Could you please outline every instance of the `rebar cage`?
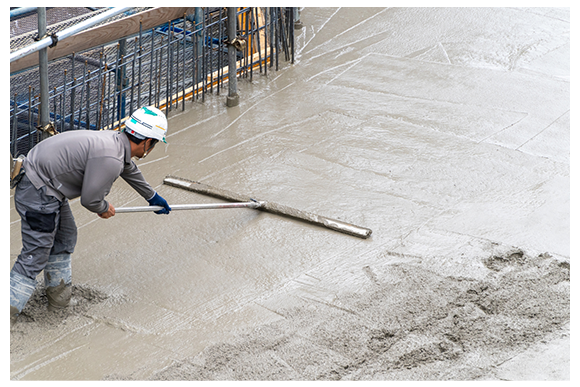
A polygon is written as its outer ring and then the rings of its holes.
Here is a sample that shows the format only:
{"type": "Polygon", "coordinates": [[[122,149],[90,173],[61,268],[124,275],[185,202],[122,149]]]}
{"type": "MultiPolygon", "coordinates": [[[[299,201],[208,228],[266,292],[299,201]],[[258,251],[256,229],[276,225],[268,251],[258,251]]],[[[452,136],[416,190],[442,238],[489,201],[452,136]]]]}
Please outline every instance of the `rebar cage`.
{"type": "MultiPolygon", "coordinates": [[[[201,8],[201,18],[188,15],[131,36],[105,46],[97,47],[50,62],[48,72],[50,129],[55,133],[71,130],[119,129],[130,114],[143,105],[157,106],[168,113],[173,109],[185,109],[185,101],[203,101],[207,93],[219,93],[228,77],[228,53],[230,38],[226,34],[227,13],[225,8],[201,8]]],[[[237,40],[243,43],[237,50],[237,76],[252,79],[254,71],[266,75],[269,69],[279,69],[280,54],[286,62],[294,62],[294,12],[292,8],[248,7],[237,9],[237,40]]],[[[26,154],[40,139],[40,75],[37,67],[11,75],[10,84],[10,146],[12,155],[26,154]]],[[[23,41],[22,36],[13,39],[23,41]]]]}

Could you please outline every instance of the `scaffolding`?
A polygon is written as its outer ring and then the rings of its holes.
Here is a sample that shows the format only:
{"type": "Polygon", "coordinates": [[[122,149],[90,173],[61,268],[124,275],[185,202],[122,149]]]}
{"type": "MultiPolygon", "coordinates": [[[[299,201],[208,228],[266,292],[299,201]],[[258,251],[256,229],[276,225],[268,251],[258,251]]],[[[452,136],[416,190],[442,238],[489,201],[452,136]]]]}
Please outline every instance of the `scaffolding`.
{"type": "MultiPolygon", "coordinates": [[[[262,74],[279,69],[279,60],[294,62],[294,13],[292,8],[268,7],[245,7],[236,10],[236,37],[227,36],[227,13],[225,8],[198,8],[192,13],[145,30],[140,25],[138,33],[123,37],[117,41],[88,49],[50,61],[48,69],[50,126],[40,126],[40,73],[37,66],[12,73],[10,81],[10,143],[12,155],[26,154],[42,138],[41,133],[49,131],[52,135],[69,130],[118,130],[133,111],[144,105],[152,105],[169,112],[175,109],[185,109],[186,101],[204,101],[207,93],[221,93],[229,76],[228,53],[234,46],[236,51],[236,78],[241,77],[251,80],[255,73],[262,74]]],[[[78,22],[106,9],[100,9],[84,12],[69,8],[59,8],[60,12],[70,12],[72,18],[48,26],[48,32],[64,28],[72,22],[78,22]]],[[[11,19],[11,52],[34,41],[34,30],[15,34],[11,19]]],[[[117,18],[144,11],[147,8],[138,8],[117,18]]],[[[28,25],[22,19],[18,19],[20,26],[28,25]]],[[[37,18],[34,14],[28,18],[37,18]]]]}

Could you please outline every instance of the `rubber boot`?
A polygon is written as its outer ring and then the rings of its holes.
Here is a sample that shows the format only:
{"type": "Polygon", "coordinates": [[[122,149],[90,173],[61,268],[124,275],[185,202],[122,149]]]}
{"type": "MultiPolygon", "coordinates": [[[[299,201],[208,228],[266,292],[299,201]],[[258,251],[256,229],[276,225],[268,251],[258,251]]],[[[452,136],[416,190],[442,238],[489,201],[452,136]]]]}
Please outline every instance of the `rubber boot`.
{"type": "Polygon", "coordinates": [[[11,328],[15,323],[19,314],[20,314],[26,304],[34,291],[36,286],[36,281],[16,272],[12,270],[10,273],[10,316],[11,328]]]}
{"type": "Polygon", "coordinates": [[[50,255],[48,262],[44,270],[44,277],[46,290],[46,294],[48,299],[48,310],[53,311],[60,310],[68,307],[70,302],[72,293],[71,278],[71,254],[59,254],[57,255],[50,255]]]}

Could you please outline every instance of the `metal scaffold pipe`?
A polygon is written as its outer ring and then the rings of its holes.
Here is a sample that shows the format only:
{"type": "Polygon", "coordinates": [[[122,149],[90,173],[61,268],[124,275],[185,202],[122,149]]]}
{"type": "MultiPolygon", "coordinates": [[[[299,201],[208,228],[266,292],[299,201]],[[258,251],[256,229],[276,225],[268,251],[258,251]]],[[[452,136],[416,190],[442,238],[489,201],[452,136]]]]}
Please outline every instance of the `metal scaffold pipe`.
{"type": "Polygon", "coordinates": [[[103,13],[93,18],[84,21],[70,28],[58,32],[51,36],[44,37],[36,43],[10,54],[10,62],[17,60],[36,52],[49,47],[59,41],[76,34],[114,16],[124,12],[128,11],[133,7],[117,7],[103,13]]]}
{"type": "MultiPolygon", "coordinates": [[[[48,69],[48,63],[47,48],[43,48],[39,50],[39,63],[40,85],[40,123],[42,128],[45,129],[49,123],[49,92],[48,69]]],[[[45,35],[47,30],[46,13],[46,7],[40,7],[37,9],[38,25],[38,30],[39,36],[45,35]]],[[[48,135],[47,131],[42,131],[42,139],[46,139],[48,135]]]]}
{"type": "Polygon", "coordinates": [[[226,103],[228,107],[238,106],[239,102],[239,96],[237,90],[237,72],[236,63],[237,59],[236,54],[236,49],[232,43],[236,37],[237,28],[236,21],[237,16],[235,7],[227,7],[227,32],[230,43],[228,46],[228,82],[229,88],[226,103]]]}
{"type": "Polygon", "coordinates": [[[20,8],[16,8],[10,11],[10,18],[21,16],[37,11],[37,7],[18,7],[20,8]]]}
{"type": "MultiPolygon", "coordinates": [[[[135,8],[69,37],[54,47],[48,47],[11,63],[11,123],[10,128],[11,150],[24,155],[37,143],[49,135],[76,129],[107,130],[121,127],[135,107],[147,103],[168,111],[176,107],[178,102],[192,101],[203,100],[207,93],[213,93],[217,85],[217,94],[227,96],[227,107],[239,105],[239,78],[252,80],[252,73],[259,68],[260,74],[268,75],[267,70],[272,67],[279,50],[287,62],[293,55],[293,20],[288,9],[276,9],[256,7],[227,8],[221,7],[157,7],[141,11],[135,8]]],[[[45,28],[39,36],[46,36],[45,28]]]]}

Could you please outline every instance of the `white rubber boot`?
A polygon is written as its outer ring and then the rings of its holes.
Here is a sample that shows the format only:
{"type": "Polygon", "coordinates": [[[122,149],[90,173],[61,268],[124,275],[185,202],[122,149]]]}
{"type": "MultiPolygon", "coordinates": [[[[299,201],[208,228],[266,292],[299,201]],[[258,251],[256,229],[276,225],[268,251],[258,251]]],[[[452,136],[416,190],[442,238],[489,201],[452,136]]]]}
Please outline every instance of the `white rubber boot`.
{"type": "Polygon", "coordinates": [[[10,271],[10,314],[11,328],[15,323],[18,316],[24,308],[29,299],[36,287],[36,281],[20,274],[14,271],[10,271]]]}
{"type": "Polygon", "coordinates": [[[53,311],[63,309],[68,307],[72,296],[71,275],[71,254],[60,254],[58,255],[50,255],[48,262],[44,270],[44,274],[46,293],[48,300],[48,307],[49,311],[53,311]]]}

